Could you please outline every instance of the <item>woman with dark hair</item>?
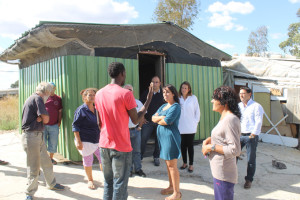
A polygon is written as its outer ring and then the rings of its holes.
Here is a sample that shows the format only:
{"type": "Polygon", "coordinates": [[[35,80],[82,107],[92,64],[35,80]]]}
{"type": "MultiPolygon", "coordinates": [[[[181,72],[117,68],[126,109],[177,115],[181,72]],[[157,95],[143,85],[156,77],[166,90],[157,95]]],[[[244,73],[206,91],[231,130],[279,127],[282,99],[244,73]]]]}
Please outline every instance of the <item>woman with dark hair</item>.
{"type": "Polygon", "coordinates": [[[234,186],[237,182],[238,176],[236,160],[236,157],[240,155],[241,151],[240,138],[241,133],[240,120],[241,114],[238,105],[238,98],[234,90],[227,86],[221,86],[214,91],[212,99],[213,111],[221,113],[221,119],[211,132],[211,137],[210,137],[203,141],[202,151],[203,155],[209,156],[210,164],[211,169],[213,178],[214,186],[214,192],[215,200],[232,200],[234,197],[234,186]]]}
{"type": "Polygon", "coordinates": [[[90,88],[81,91],[82,99],[84,103],[76,109],[74,116],[74,120],[72,126],[72,130],[74,133],[75,139],[75,143],[76,147],[82,156],[83,158],[83,164],[88,180],[88,189],[96,189],[93,181],[92,171],[93,157],[94,155],[98,158],[101,170],[101,161],[99,147],[99,143],[100,131],[97,122],[97,117],[95,108],[94,103],[95,99],[95,95],[98,89],[90,88]]]}
{"type": "Polygon", "coordinates": [[[179,98],[181,109],[181,113],[179,121],[179,128],[178,126],[181,136],[181,152],[183,161],[183,165],[179,168],[182,170],[188,168],[188,172],[192,173],[193,171],[194,150],[194,146],[193,143],[195,134],[197,130],[197,126],[200,120],[200,110],[198,100],[196,96],[192,94],[192,91],[190,83],[186,81],[184,81],[181,85],[179,91],[179,98]],[[189,167],[188,167],[187,162],[187,154],[188,152],[189,160],[189,167]]]}
{"type": "Polygon", "coordinates": [[[164,195],[173,194],[166,198],[164,200],[177,200],[181,199],[181,194],[179,190],[179,181],[180,181],[178,168],[177,167],[177,161],[180,157],[180,144],[181,140],[180,133],[178,129],[178,126],[181,110],[179,103],[178,94],[175,87],[169,84],[163,88],[163,95],[164,99],[167,103],[162,105],[152,117],[152,121],[158,124],[157,130],[157,134],[160,151],[160,157],[166,161],[169,179],[169,187],[165,189],[161,190],[161,194],[164,195]]]}

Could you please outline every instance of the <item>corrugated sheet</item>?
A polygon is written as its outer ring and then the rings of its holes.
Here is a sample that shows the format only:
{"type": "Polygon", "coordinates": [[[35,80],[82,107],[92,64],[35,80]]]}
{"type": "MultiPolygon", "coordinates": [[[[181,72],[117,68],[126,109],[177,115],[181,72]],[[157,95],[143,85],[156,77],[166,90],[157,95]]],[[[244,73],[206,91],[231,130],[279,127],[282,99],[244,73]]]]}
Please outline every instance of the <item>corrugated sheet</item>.
{"type": "MultiPolygon", "coordinates": [[[[58,152],[68,159],[75,161],[82,160],[73,142],[74,136],[72,130],[72,123],[75,109],[83,103],[79,93],[83,89],[90,87],[100,88],[111,82],[107,72],[107,67],[111,62],[116,61],[124,63],[126,70],[126,83],[132,84],[135,89],[135,97],[139,99],[139,69],[137,60],[86,56],[66,56],[49,60],[20,70],[20,88],[19,95],[20,101],[19,107],[21,119],[22,108],[25,101],[34,91],[39,82],[43,81],[56,83],[57,87],[56,94],[62,97],[63,103],[63,118],[60,131],[58,152]]],[[[193,92],[197,97],[199,101],[201,112],[201,119],[195,139],[197,140],[204,139],[210,136],[210,132],[219,120],[219,114],[212,111],[212,107],[210,102],[213,90],[222,84],[222,69],[218,67],[210,67],[180,64],[166,64],[166,82],[175,85],[179,89],[180,84],[184,81],[190,81],[193,92]]]]}
{"type": "Polygon", "coordinates": [[[166,66],[166,82],[175,86],[178,90],[182,82],[186,81],[190,82],[192,88],[192,92],[198,99],[200,107],[201,115],[200,122],[198,126],[198,130],[195,137],[195,140],[202,140],[210,136],[212,128],[218,123],[219,119],[219,113],[213,112],[211,103],[213,91],[218,87],[222,85],[223,81],[222,68],[220,67],[210,67],[193,65],[183,64],[172,64],[168,63],[166,66]]]}
{"type": "Polygon", "coordinates": [[[138,73],[139,73],[137,60],[109,58],[86,56],[66,56],[49,60],[20,70],[20,96],[19,94],[20,102],[19,106],[21,119],[22,108],[25,101],[34,91],[39,82],[44,81],[48,82],[50,81],[55,83],[57,87],[56,94],[62,97],[63,103],[63,118],[59,138],[58,152],[68,159],[75,161],[82,160],[74,144],[74,136],[72,130],[72,123],[75,109],[83,103],[80,94],[79,94],[81,90],[89,87],[100,88],[111,82],[107,72],[107,67],[111,62],[116,61],[124,63],[126,70],[126,83],[132,84],[135,89],[135,97],[139,99],[139,84],[138,73]]]}

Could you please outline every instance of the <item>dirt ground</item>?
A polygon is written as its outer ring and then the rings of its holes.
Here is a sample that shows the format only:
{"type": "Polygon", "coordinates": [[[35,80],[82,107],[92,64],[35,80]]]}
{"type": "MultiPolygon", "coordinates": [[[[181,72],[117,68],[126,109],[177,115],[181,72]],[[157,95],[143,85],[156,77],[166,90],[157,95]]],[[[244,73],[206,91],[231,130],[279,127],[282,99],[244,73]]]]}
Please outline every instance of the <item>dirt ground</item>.
{"type": "MultiPolygon", "coordinates": [[[[263,143],[259,143],[257,155],[257,166],[256,173],[251,189],[247,190],[243,189],[244,177],[246,173],[246,156],[238,162],[239,176],[239,182],[235,187],[235,199],[240,200],[256,199],[285,200],[300,200],[300,151],[295,149],[282,146],[263,143]],[[284,163],[288,168],[282,170],[272,167],[272,160],[275,159],[284,163]]],[[[94,199],[102,199],[103,191],[103,175],[96,163],[93,167],[93,175],[98,189],[90,191],[87,187],[87,180],[82,166],[72,164],[66,165],[60,162],[54,166],[54,170],[57,182],[66,186],[66,190],[57,192],[49,190],[46,188],[43,176],[40,177],[39,188],[34,199],[43,200],[55,200],[62,199],[66,200],[73,199],[87,200],[94,199]]],[[[16,131],[6,132],[2,131],[0,135],[0,159],[11,163],[6,166],[0,166],[0,199],[10,200],[25,199],[24,191],[26,184],[26,159],[25,154],[21,147],[20,138],[16,131]]],[[[210,200],[214,199],[212,178],[208,160],[203,157],[201,153],[201,144],[195,147],[195,155],[194,172],[190,173],[180,170],[180,187],[184,200],[200,199],[210,200]]],[[[130,178],[128,188],[129,200],[137,199],[150,200],[163,200],[165,196],[160,195],[160,190],[168,186],[168,178],[165,163],[161,159],[161,164],[158,168],[153,165],[152,157],[148,157],[143,160],[143,169],[147,176],[146,178],[135,176],[130,178]]],[[[56,159],[61,162],[60,157],[56,155],[56,159]]],[[[178,166],[182,164],[181,159],[178,166]]]]}

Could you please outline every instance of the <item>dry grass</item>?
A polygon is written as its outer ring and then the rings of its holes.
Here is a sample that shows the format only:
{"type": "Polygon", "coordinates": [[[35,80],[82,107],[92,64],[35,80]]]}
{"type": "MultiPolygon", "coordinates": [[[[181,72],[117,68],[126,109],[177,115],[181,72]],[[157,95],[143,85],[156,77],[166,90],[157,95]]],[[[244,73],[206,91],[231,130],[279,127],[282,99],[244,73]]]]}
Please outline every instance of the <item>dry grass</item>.
{"type": "Polygon", "coordinates": [[[17,129],[19,124],[18,102],[18,96],[8,96],[1,99],[0,100],[0,130],[10,130],[17,129]]]}

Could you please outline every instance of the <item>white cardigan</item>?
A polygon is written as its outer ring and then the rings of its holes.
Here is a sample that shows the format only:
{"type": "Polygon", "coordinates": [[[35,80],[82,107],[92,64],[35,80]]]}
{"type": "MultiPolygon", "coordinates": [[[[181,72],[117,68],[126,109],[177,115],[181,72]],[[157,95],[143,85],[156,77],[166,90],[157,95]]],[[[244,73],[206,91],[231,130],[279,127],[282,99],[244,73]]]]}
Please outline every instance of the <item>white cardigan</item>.
{"type": "Polygon", "coordinates": [[[198,100],[196,96],[194,95],[190,96],[188,96],[185,101],[182,96],[179,99],[181,107],[181,115],[179,121],[179,125],[178,127],[181,134],[191,134],[196,133],[197,129],[197,126],[200,120],[200,110],[198,100]]]}

